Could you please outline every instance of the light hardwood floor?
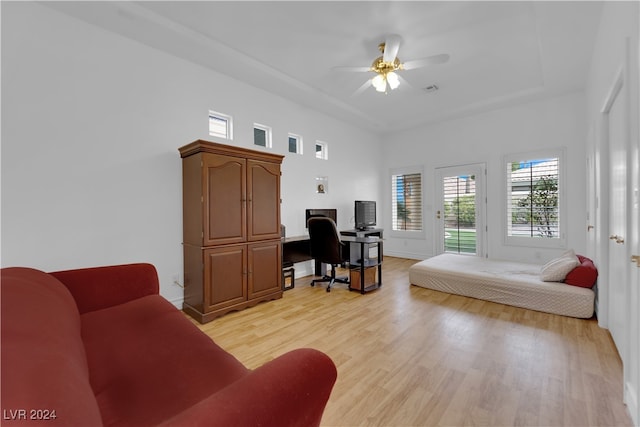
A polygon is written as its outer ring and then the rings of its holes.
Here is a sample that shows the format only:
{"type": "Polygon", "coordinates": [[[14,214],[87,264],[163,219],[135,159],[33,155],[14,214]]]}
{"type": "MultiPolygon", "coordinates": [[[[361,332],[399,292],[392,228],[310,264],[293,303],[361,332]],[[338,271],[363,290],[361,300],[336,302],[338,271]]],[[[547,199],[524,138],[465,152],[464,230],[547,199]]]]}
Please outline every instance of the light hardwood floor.
{"type": "Polygon", "coordinates": [[[323,417],[324,426],[632,426],[631,421],[622,402],[622,373],[621,362],[608,332],[600,328],[595,319],[583,320],[542,313],[424,289],[408,284],[408,267],[417,261],[387,257],[383,266],[383,288],[365,295],[347,291],[345,285],[337,284],[329,294],[323,285],[309,286],[311,277],[296,279],[296,288],[285,292],[281,300],[264,303],[243,311],[229,314],[199,327],[251,369],[289,350],[300,347],[312,347],[327,353],[338,367],[338,378],[323,417]]]}

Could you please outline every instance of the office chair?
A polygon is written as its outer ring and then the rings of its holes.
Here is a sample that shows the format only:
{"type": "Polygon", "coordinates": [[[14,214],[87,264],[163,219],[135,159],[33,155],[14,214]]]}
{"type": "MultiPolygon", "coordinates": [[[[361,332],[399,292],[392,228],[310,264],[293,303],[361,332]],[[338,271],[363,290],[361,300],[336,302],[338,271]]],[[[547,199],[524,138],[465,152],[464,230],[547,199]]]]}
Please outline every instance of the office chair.
{"type": "Polygon", "coordinates": [[[326,217],[311,217],[308,221],[308,228],[310,239],[310,253],[313,258],[323,263],[331,265],[331,276],[324,275],[321,279],[315,279],[311,282],[311,286],[315,286],[315,282],[329,282],[326,291],[330,292],[332,286],[335,282],[346,283],[350,283],[347,277],[340,278],[336,277],[336,268],[349,260],[349,246],[341,241],[338,234],[335,222],[330,218],[326,217]]]}

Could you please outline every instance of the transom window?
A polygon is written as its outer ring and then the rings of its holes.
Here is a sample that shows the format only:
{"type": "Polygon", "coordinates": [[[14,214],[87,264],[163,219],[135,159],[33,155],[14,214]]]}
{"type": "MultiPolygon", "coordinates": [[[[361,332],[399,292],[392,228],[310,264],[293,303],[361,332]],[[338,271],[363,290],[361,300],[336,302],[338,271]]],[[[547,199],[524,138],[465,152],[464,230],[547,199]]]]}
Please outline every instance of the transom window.
{"type": "Polygon", "coordinates": [[[231,140],[233,139],[232,134],[232,117],[215,111],[209,110],[209,135],[221,138],[231,140]]]}
{"type": "Polygon", "coordinates": [[[272,148],[271,135],[271,128],[267,126],[258,124],[254,124],[254,145],[256,145],[268,148],[272,148]]]}
{"type": "Polygon", "coordinates": [[[320,159],[327,160],[328,160],[328,146],[326,142],[318,141],[316,141],[315,146],[315,157],[320,159]]]}
{"type": "Polygon", "coordinates": [[[302,137],[298,135],[290,133],[289,132],[288,139],[288,150],[290,153],[303,154],[303,152],[302,137]]]}

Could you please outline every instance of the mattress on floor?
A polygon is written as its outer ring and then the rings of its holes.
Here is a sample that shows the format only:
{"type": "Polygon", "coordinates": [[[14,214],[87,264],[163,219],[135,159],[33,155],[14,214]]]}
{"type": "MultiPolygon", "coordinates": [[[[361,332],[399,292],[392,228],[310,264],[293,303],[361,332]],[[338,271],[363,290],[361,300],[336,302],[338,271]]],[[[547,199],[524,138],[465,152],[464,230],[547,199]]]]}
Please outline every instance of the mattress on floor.
{"type": "Polygon", "coordinates": [[[593,316],[595,295],[592,289],[577,287],[558,282],[544,282],[539,279],[541,266],[536,264],[490,259],[475,256],[454,254],[442,254],[413,265],[409,270],[409,279],[411,284],[422,287],[533,310],[579,318],[589,318],[593,316]]]}

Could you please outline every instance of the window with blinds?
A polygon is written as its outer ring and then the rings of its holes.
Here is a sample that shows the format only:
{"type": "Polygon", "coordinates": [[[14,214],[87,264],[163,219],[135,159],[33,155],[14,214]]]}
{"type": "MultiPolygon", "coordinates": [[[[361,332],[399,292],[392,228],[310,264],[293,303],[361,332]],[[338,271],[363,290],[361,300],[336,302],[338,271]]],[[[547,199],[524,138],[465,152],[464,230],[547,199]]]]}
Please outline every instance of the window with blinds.
{"type": "Polygon", "coordinates": [[[518,161],[507,161],[506,166],[507,188],[507,237],[522,237],[548,239],[560,239],[560,212],[559,205],[560,157],[551,157],[532,160],[518,161]]]}
{"type": "Polygon", "coordinates": [[[422,173],[412,173],[408,174],[392,174],[392,230],[397,231],[422,231],[423,227],[422,214],[422,173]]]}
{"type": "Polygon", "coordinates": [[[209,113],[209,134],[216,137],[232,140],[232,117],[227,115],[210,110],[209,113]]]}

